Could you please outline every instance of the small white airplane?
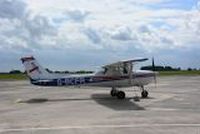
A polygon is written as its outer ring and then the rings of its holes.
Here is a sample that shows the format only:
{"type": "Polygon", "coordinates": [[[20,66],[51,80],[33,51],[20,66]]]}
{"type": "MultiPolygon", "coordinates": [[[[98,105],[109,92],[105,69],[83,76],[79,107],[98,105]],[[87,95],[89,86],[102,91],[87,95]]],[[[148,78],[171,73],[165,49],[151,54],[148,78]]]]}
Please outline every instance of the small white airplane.
{"type": "Polygon", "coordinates": [[[156,80],[156,75],[157,73],[153,71],[143,71],[145,70],[131,71],[133,70],[133,66],[135,63],[142,62],[148,60],[147,58],[141,58],[129,60],[121,61],[107,65],[103,66],[101,71],[92,74],[80,75],[60,74],[50,73],[43,68],[43,67],[39,65],[35,58],[32,56],[28,56],[30,57],[22,57],[21,60],[23,64],[25,67],[26,72],[32,84],[42,86],[92,86],[107,87],[111,87],[111,91],[110,93],[112,97],[117,96],[118,99],[124,99],[125,97],[125,92],[117,89],[118,88],[135,86],[140,87],[141,91],[141,97],[146,98],[148,97],[148,92],[144,88],[144,86],[150,83],[155,80],[156,80]]]}

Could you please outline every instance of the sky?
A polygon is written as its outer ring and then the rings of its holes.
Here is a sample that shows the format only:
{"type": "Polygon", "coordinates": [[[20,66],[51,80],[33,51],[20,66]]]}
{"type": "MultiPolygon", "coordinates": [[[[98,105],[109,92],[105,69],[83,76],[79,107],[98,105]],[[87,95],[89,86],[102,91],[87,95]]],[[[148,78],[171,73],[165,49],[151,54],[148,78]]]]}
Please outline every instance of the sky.
{"type": "MultiPolygon", "coordinates": [[[[96,70],[100,66],[120,60],[129,59],[139,57],[145,57],[150,58],[154,57],[156,65],[179,67],[185,69],[189,67],[196,68],[200,68],[200,0],[0,0],[0,72],[7,71],[14,69],[18,69],[23,70],[23,67],[19,59],[24,56],[33,56],[46,68],[53,70],[96,70]]],[[[139,66],[151,64],[150,60],[139,66]]]]}

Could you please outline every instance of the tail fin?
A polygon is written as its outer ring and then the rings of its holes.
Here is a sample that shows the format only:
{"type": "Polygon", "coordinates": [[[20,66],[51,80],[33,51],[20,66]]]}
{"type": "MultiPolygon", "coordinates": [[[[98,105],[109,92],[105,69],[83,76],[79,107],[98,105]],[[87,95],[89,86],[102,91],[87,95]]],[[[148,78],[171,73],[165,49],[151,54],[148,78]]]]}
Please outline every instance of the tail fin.
{"type": "Polygon", "coordinates": [[[32,56],[28,57],[22,57],[21,59],[22,63],[24,66],[28,76],[30,77],[30,79],[34,80],[45,79],[49,78],[50,73],[46,71],[43,67],[39,65],[35,58],[32,56]]]}

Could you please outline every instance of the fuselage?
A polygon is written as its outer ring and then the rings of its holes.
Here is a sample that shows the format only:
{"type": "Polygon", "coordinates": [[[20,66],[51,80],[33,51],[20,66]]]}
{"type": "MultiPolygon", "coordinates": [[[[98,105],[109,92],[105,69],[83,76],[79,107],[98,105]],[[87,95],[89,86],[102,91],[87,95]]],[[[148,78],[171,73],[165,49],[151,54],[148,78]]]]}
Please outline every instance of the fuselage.
{"type": "Polygon", "coordinates": [[[31,79],[31,83],[35,85],[46,86],[90,86],[109,87],[122,87],[139,86],[143,86],[148,84],[154,80],[156,73],[151,71],[147,71],[139,70],[137,71],[133,71],[132,76],[128,75],[122,75],[110,76],[104,75],[100,72],[94,73],[95,74],[79,75],[62,75],[50,74],[48,78],[39,79],[33,80],[35,79],[31,79]]]}

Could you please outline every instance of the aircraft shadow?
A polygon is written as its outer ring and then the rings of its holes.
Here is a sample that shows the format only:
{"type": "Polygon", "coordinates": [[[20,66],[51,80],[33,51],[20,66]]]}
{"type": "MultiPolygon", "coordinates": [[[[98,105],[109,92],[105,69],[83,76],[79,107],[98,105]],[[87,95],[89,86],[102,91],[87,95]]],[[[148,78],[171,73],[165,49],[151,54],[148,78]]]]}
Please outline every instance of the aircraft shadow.
{"type": "Polygon", "coordinates": [[[117,111],[126,110],[145,110],[145,108],[140,106],[134,102],[133,98],[125,98],[124,100],[120,100],[115,97],[111,97],[110,95],[105,93],[106,94],[92,94],[90,98],[67,98],[55,99],[39,98],[33,98],[26,100],[21,101],[18,103],[38,104],[36,103],[40,103],[52,102],[69,101],[84,101],[93,100],[97,103],[101,105],[105,106],[114,110],[119,110],[117,111]]]}
{"type": "Polygon", "coordinates": [[[93,100],[90,98],[69,98],[65,99],[67,98],[59,99],[54,99],[40,98],[33,98],[26,100],[18,102],[20,103],[30,103],[31,104],[38,103],[53,102],[68,101],[82,101],[93,100]]]}
{"type": "Polygon", "coordinates": [[[145,110],[145,108],[138,105],[139,104],[134,103],[132,99],[134,98],[126,98],[122,100],[120,100],[114,97],[112,97],[108,94],[94,94],[90,97],[94,100],[99,104],[105,106],[114,110],[120,111],[123,110],[145,110]],[[101,98],[103,99],[100,99],[101,98]]]}

